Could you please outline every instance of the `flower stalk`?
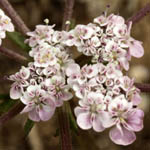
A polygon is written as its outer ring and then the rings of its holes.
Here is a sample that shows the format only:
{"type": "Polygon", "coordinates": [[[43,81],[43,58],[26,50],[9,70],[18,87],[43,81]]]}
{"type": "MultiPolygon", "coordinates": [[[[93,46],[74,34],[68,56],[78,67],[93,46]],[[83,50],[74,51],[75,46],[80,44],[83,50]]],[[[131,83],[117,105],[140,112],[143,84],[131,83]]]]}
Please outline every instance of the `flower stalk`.
{"type": "MultiPolygon", "coordinates": [[[[72,142],[70,133],[69,116],[69,103],[65,103],[60,109],[59,107],[58,113],[58,117],[60,129],[61,136],[60,138],[61,142],[60,140],[61,146],[61,150],[72,150],[72,142]]],[[[65,0],[65,7],[63,20],[62,29],[66,31],[70,30],[69,29],[70,24],[65,23],[70,20],[72,16],[74,3],[74,0],[65,0]]]]}
{"type": "Polygon", "coordinates": [[[68,31],[70,26],[70,23],[69,23],[71,20],[72,14],[73,12],[74,0],[65,0],[65,7],[63,20],[62,29],[66,31],[68,31]],[[68,23],[66,22],[69,21],[68,23]]]}
{"type": "Polygon", "coordinates": [[[0,0],[0,4],[3,8],[5,12],[9,15],[13,22],[16,26],[19,31],[23,34],[26,35],[26,33],[30,31],[28,27],[26,26],[24,22],[20,17],[18,14],[11,5],[8,1],[9,0],[0,0]]]}
{"type": "Polygon", "coordinates": [[[4,114],[5,115],[0,116],[0,126],[4,125],[5,123],[14,117],[21,112],[24,107],[24,104],[20,103],[18,104],[11,109],[11,110],[4,114]]]}
{"type": "Polygon", "coordinates": [[[60,128],[60,134],[61,138],[60,136],[61,140],[60,142],[61,146],[61,150],[72,150],[72,144],[70,132],[69,117],[69,104],[67,101],[62,107],[58,109],[58,117],[60,128]]]}
{"type": "Polygon", "coordinates": [[[7,48],[1,47],[0,48],[0,53],[1,53],[6,56],[20,63],[24,63],[27,62],[27,58],[26,57],[19,54],[7,48]]]}
{"type": "Polygon", "coordinates": [[[126,23],[126,24],[130,24],[128,23],[132,21],[132,24],[134,24],[138,22],[145,16],[149,13],[150,15],[150,3],[148,3],[144,6],[146,7],[144,7],[140,10],[134,15],[127,20],[126,23]]]}
{"type": "Polygon", "coordinates": [[[150,84],[144,83],[135,83],[134,85],[138,88],[139,88],[141,92],[150,92],[150,84]]]}

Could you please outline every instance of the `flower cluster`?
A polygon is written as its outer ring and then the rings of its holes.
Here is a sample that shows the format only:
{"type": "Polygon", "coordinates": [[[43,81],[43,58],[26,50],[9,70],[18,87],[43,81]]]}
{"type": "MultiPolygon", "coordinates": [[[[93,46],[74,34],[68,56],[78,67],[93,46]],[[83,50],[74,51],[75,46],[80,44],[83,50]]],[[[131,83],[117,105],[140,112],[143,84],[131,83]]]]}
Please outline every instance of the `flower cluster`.
{"type": "Polygon", "coordinates": [[[77,118],[77,122],[80,128],[84,129],[88,129],[93,128],[96,132],[100,132],[110,127],[116,126],[110,130],[110,136],[111,140],[117,144],[126,145],[131,144],[136,138],[134,132],[140,131],[143,127],[143,118],[144,114],[142,110],[138,109],[137,106],[141,101],[141,98],[139,94],[140,91],[133,85],[133,80],[126,76],[123,76],[122,72],[114,65],[110,63],[106,66],[100,63],[90,65],[86,65],[81,68],[76,64],[70,64],[66,70],[66,74],[68,75],[68,84],[73,87],[71,88],[75,91],[75,95],[79,98],[79,105],[75,109],[75,114],[77,118]]]}
{"type": "Polygon", "coordinates": [[[117,64],[122,68],[126,70],[130,69],[129,68],[129,63],[128,63],[132,56],[139,58],[139,57],[143,56],[144,52],[142,45],[142,42],[136,40],[130,36],[130,32],[132,24],[131,21],[128,27],[125,23],[125,21],[123,17],[116,15],[112,14],[107,17],[106,15],[102,15],[98,17],[93,20],[93,23],[89,23],[88,25],[78,25],[73,29],[69,32],[66,38],[65,44],[69,46],[76,46],[78,51],[88,56],[93,56],[93,62],[99,62],[106,63],[110,62],[116,64],[117,64]]]}
{"type": "Polygon", "coordinates": [[[2,43],[2,38],[3,40],[6,36],[6,31],[11,32],[15,31],[14,30],[14,26],[11,21],[11,19],[7,16],[5,14],[3,11],[3,10],[0,9],[0,46],[2,43]]]}
{"type": "Polygon", "coordinates": [[[57,31],[54,31],[53,26],[43,25],[38,25],[35,30],[36,31],[26,33],[31,37],[25,41],[33,48],[29,53],[30,56],[34,58],[34,62],[28,64],[28,67],[22,67],[21,70],[14,75],[11,75],[9,78],[10,80],[15,81],[12,85],[10,92],[10,97],[13,99],[20,99],[22,103],[26,105],[22,112],[29,112],[29,119],[36,121],[41,121],[39,120],[45,121],[50,119],[54,113],[56,107],[62,106],[64,101],[71,100],[72,96],[71,92],[69,92],[70,87],[66,83],[66,77],[65,72],[66,68],[69,64],[74,62],[69,56],[65,50],[63,45],[60,42],[61,36],[61,32],[57,31]]]}
{"type": "Polygon", "coordinates": [[[129,61],[132,55],[133,56],[138,58],[144,55],[144,50],[142,46],[142,42],[136,40],[130,36],[130,32],[132,24],[131,22],[127,26],[123,17],[116,15],[112,14],[107,17],[105,13],[92,21],[94,22],[87,25],[78,25],[73,29],[66,34],[66,40],[63,42],[68,46],[76,46],[78,51],[88,56],[92,56],[92,65],[85,65],[81,69],[79,65],[74,63],[70,64],[66,70],[66,74],[68,77],[67,81],[74,91],[76,96],[80,99],[79,102],[79,106],[76,107],[74,111],[77,118],[77,123],[81,129],[88,129],[93,128],[97,132],[101,132],[107,128],[113,127],[110,131],[109,135],[112,141],[117,144],[122,145],[128,145],[134,142],[136,138],[134,131],[135,132],[142,130],[143,126],[143,122],[144,112],[138,108],[138,104],[141,102],[140,91],[134,85],[134,80],[129,78],[128,76],[124,76],[122,70],[124,69],[127,71],[129,68],[129,61]]]}
{"type": "Polygon", "coordinates": [[[26,105],[22,112],[28,112],[30,120],[38,121],[42,120],[43,121],[49,120],[55,112],[55,108],[63,105],[63,101],[70,100],[73,96],[70,90],[70,88],[74,90],[75,94],[79,99],[79,106],[76,107],[74,111],[77,118],[77,123],[81,129],[88,129],[92,128],[97,132],[101,132],[107,128],[113,127],[110,131],[110,137],[113,142],[120,145],[128,145],[135,141],[136,137],[134,132],[142,131],[143,125],[143,119],[144,115],[143,111],[138,108],[138,104],[141,102],[140,91],[134,85],[134,80],[124,75],[122,69],[129,70],[129,61],[132,55],[133,56],[138,58],[144,55],[144,50],[142,46],[142,42],[136,40],[130,36],[130,32],[132,23],[128,25],[125,24],[125,20],[120,16],[112,14],[107,17],[105,14],[94,19],[93,23],[89,23],[88,25],[78,25],[73,29],[68,32],[64,31],[55,31],[54,26],[46,25],[37,25],[35,31],[26,33],[30,38],[25,41],[31,48],[29,55],[34,58],[34,62],[29,63],[27,67],[22,67],[20,71],[8,78],[14,82],[11,87],[10,96],[13,99],[19,99],[26,105]],[[88,56],[92,56],[92,64],[83,66],[82,68],[71,59],[66,51],[66,47],[70,47],[72,46],[76,46],[78,51],[88,56]]]}

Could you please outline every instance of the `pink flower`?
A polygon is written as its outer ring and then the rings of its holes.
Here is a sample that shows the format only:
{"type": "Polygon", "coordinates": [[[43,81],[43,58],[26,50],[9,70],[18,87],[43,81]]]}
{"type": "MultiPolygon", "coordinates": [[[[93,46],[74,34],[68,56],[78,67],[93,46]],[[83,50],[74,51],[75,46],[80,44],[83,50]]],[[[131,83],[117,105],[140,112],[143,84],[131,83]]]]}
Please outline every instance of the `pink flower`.
{"type": "Polygon", "coordinates": [[[19,99],[22,95],[23,88],[16,82],[11,85],[10,94],[10,98],[13,99],[19,99]]]}
{"type": "Polygon", "coordinates": [[[131,55],[138,58],[142,57],[144,54],[144,49],[142,45],[142,42],[139,41],[134,39],[135,38],[130,37],[130,31],[132,26],[132,22],[130,22],[128,26],[126,40],[129,46],[129,51],[130,55],[131,55]]]}
{"type": "Polygon", "coordinates": [[[87,39],[91,38],[92,34],[93,36],[94,30],[92,28],[85,25],[78,25],[75,27],[74,34],[75,36],[81,39],[87,39]]]}
{"type": "Polygon", "coordinates": [[[2,39],[4,39],[6,36],[6,31],[10,32],[14,32],[14,26],[11,21],[11,19],[7,16],[5,14],[1,8],[0,10],[0,46],[2,42],[1,38],[2,39]]]}
{"type": "Polygon", "coordinates": [[[79,103],[80,107],[76,107],[74,111],[77,118],[77,123],[79,126],[81,128],[86,130],[87,129],[93,128],[96,132],[100,132],[104,130],[105,129],[103,125],[102,126],[101,116],[105,115],[108,112],[105,112],[106,107],[103,101],[104,96],[102,94],[98,93],[97,93],[92,92],[88,94],[86,99],[82,100],[79,101],[79,103]]]}
{"type": "Polygon", "coordinates": [[[121,95],[112,100],[109,106],[108,107],[109,112],[113,114],[112,115],[111,117],[103,120],[103,126],[107,128],[108,127],[115,125],[116,125],[112,130],[111,128],[110,134],[109,134],[112,141],[117,144],[122,145],[128,145],[134,142],[136,138],[135,133],[133,132],[137,132],[143,129],[143,120],[144,114],[142,110],[138,109],[133,109],[132,107],[132,103],[127,101],[123,95],[121,95]]]}
{"type": "Polygon", "coordinates": [[[52,34],[54,33],[53,27],[55,26],[53,25],[54,26],[43,25],[37,25],[35,31],[31,32],[28,32],[27,35],[31,37],[25,41],[25,42],[29,44],[29,46],[34,47],[41,44],[45,42],[51,43],[52,38],[52,34]]]}
{"type": "Polygon", "coordinates": [[[131,37],[128,43],[129,45],[129,51],[132,56],[139,58],[143,56],[144,54],[144,49],[142,45],[142,42],[135,40],[132,38],[131,37]]]}
{"type": "Polygon", "coordinates": [[[78,79],[79,79],[81,75],[80,70],[80,66],[77,64],[74,63],[69,65],[68,66],[66,69],[66,75],[69,77],[67,81],[69,85],[71,85],[77,83],[78,83],[78,79]]]}
{"type": "Polygon", "coordinates": [[[65,85],[65,79],[63,77],[56,75],[54,76],[50,79],[45,80],[45,85],[46,85],[48,89],[48,93],[52,96],[54,97],[56,106],[59,107],[63,105],[63,101],[67,101],[71,99],[74,96],[70,93],[72,92],[69,92],[70,87],[67,85],[65,85]]]}
{"type": "Polygon", "coordinates": [[[102,15],[98,17],[93,20],[93,22],[99,24],[101,26],[106,26],[108,23],[107,17],[103,15],[102,15]]]}
{"type": "Polygon", "coordinates": [[[23,113],[28,112],[29,114],[29,118],[34,121],[38,121],[43,120],[41,121],[46,121],[50,119],[54,113],[56,105],[55,107],[54,99],[49,95],[46,95],[45,91],[39,88],[41,87],[37,86],[34,86],[32,85],[27,88],[27,93],[26,91],[22,97],[21,96],[21,101],[26,105],[24,109],[23,109],[21,113],[23,113]]]}

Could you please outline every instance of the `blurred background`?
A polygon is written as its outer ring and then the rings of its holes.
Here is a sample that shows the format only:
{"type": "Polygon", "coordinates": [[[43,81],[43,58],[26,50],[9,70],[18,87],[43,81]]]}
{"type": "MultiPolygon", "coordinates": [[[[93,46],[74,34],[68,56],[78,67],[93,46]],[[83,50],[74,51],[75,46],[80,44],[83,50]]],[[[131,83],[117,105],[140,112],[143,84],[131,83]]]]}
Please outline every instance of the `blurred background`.
{"type": "MultiPolygon", "coordinates": [[[[27,118],[27,115],[19,115],[5,124],[4,126],[0,128],[0,150],[59,150],[60,146],[59,141],[59,136],[55,135],[58,128],[58,124],[57,115],[55,114],[52,119],[46,122],[41,122],[36,124],[33,128],[27,139],[23,140],[24,134],[23,126],[27,118]]],[[[132,145],[124,147],[113,144],[109,138],[108,133],[109,131],[107,130],[102,133],[96,133],[92,130],[87,131],[83,131],[79,129],[79,136],[72,132],[73,146],[73,150],[142,150],[150,150],[150,126],[149,128],[150,120],[150,94],[146,94],[142,93],[143,101],[140,106],[145,112],[144,124],[144,128],[141,132],[137,133],[137,139],[132,145]]],[[[150,2],[150,0],[75,0],[75,3],[73,15],[73,20],[74,24],[87,24],[102,13],[106,8],[107,4],[111,5],[108,13],[113,13],[118,14],[122,16],[127,19],[133,15],[147,3],[150,2]]],[[[50,21],[50,24],[56,24],[55,30],[61,30],[62,21],[63,15],[64,4],[64,0],[9,0],[9,1],[30,29],[34,30],[36,24],[43,24],[43,20],[47,17],[50,21]]],[[[132,58],[132,60],[130,63],[130,67],[129,76],[135,78],[136,82],[150,83],[150,19],[150,15],[148,15],[144,18],[132,28],[132,36],[138,40],[142,41],[145,49],[145,56],[139,59],[132,58]]],[[[0,54],[0,78],[6,75],[12,74],[19,70],[22,65],[0,54]]],[[[6,38],[3,42],[3,46],[10,48],[18,52],[23,55],[28,55],[24,52],[11,41],[6,38]]],[[[5,81],[0,80],[0,94],[9,93],[10,84],[5,81]]],[[[80,55],[73,50],[72,53],[75,53],[74,57],[78,57],[80,55]]]]}

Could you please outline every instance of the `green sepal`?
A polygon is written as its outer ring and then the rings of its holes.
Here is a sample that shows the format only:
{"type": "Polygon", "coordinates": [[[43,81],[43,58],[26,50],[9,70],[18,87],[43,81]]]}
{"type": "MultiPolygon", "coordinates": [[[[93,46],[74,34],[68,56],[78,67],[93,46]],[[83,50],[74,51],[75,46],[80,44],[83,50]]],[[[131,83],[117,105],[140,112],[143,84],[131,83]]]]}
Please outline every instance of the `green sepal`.
{"type": "Polygon", "coordinates": [[[28,118],[24,126],[25,137],[27,137],[34,125],[34,121],[33,121],[29,119],[28,118]]]}

